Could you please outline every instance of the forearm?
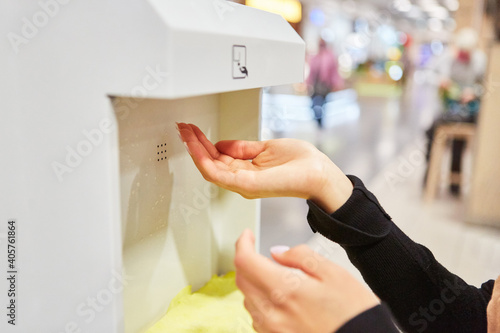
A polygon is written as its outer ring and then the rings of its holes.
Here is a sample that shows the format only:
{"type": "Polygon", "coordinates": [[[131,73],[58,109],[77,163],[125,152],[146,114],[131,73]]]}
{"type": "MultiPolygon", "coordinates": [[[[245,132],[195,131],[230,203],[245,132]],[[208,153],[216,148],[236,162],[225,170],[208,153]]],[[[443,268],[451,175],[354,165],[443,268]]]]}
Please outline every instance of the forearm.
{"type": "Polygon", "coordinates": [[[394,226],[389,235],[383,240],[372,246],[344,247],[352,263],[359,269],[365,280],[372,289],[382,300],[388,304],[400,326],[407,332],[469,332],[473,333],[486,332],[486,309],[490,298],[474,286],[470,286],[459,277],[451,273],[436,261],[431,252],[425,247],[413,242],[398,228],[394,226]]]}
{"type": "Polygon", "coordinates": [[[382,304],[378,305],[360,314],[346,323],[339,329],[334,333],[356,333],[360,332],[381,333],[397,333],[398,331],[392,322],[392,318],[389,310],[382,304]]]}
{"type": "Polygon", "coordinates": [[[427,248],[412,241],[395,225],[379,204],[377,200],[363,185],[359,179],[350,176],[355,188],[347,202],[330,216],[310,201],[310,210],[308,217],[311,227],[333,241],[339,243],[346,251],[352,263],[359,269],[365,280],[379,297],[388,304],[401,327],[407,332],[486,332],[486,307],[492,292],[487,284],[482,290],[468,285],[461,279],[448,271],[436,261],[432,254],[427,248]]]}

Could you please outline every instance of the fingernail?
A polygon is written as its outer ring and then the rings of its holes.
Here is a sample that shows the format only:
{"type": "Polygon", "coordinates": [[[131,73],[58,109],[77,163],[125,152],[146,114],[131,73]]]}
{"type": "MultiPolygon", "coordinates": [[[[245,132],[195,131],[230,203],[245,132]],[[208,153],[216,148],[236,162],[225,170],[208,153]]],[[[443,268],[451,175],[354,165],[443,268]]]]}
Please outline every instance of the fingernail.
{"type": "Polygon", "coordinates": [[[281,254],[290,250],[290,248],[289,246],[279,245],[278,246],[274,246],[270,248],[270,252],[273,254],[281,254]]]}
{"type": "Polygon", "coordinates": [[[189,154],[191,155],[190,149],[189,148],[186,142],[184,142],[185,147],[189,154]]]}

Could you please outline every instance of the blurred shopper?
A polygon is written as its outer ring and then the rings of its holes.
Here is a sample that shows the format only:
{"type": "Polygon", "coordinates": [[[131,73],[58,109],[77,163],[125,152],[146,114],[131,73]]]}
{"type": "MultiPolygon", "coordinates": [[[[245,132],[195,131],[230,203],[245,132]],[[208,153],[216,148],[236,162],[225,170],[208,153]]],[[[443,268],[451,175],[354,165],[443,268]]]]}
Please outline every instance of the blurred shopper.
{"type": "Polygon", "coordinates": [[[307,218],[311,228],[343,247],[352,263],[358,268],[366,282],[384,304],[345,270],[303,245],[291,249],[281,246],[271,250],[275,263],[256,253],[254,235],[247,229],[236,243],[236,283],[245,296],[244,305],[252,316],[257,332],[278,332],[353,333],[357,332],[386,333],[398,332],[392,321],[391,313],[404,332],[453,333],[500,333],[500,278],[486,282],[480,288],[470,285],[438,263],[428,248],[414,242],[395,225],[374,196],[357,177],[345,175],[329,158],[307,142],[290,139],[262,141],[221,141],[214,146],[195,125],[179,124],[179,132],[193,160],[205,179],[248,198],[275,197],[296,197],[308,199],[309,211],[307,218]]]}
{"type": "MultiPolygon", "coordinates": [[[[442,98],[444,109],[444,113],[435,120],[430,129],[426,132],[428,139],[428,146],[427,159],[430,159],[430,152],[435,131],[438,126],[444,123],[464,122],[475,123],[478,115],[482,90],[481,86],[484,76],[486,68],[486,55],[481,51],[476,49],[478,37],[475,31],[470,28],[464,28],[457,33],[455,40],[456,49],[451,50],[437,65],[436,69],[440,77],[440,93],[442,98]]],[[[462,154],[465,144],[464,140],[453,140],[452,145],[452,161],[451,166],[452,178],[452,182],[450,186],[450,192],[455,195],[459,194],[460,189],[458,184],[453,183],[458,177],[461,171],[461,162],[462,154]]]]}
{"type": "Polygon", "coordinates": [[[319,126],[322,127],[322,120],[324,112],[324,105],[326,100],[326,96],[332,91],[341,89],[343,85],[343,81],[338,72],[338,62],[336,57],[332,50],[329,49],[326,43],[323,39],[320,39],[318,52],[310,61],[310,72],[306,83],[311,87],[312,91],[311,100],[312,98],[312,108],[319,126]]]}

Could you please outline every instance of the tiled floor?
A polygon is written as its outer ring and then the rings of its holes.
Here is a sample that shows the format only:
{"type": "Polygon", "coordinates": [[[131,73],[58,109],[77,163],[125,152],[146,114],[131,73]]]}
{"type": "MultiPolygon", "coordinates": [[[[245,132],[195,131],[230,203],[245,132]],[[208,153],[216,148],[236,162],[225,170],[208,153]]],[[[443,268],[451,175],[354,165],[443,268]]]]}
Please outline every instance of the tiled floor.
{"type": "MultiPolygon", "coordinates": [[[[426,204],[422,202],[422,179],[425,165],[423,157],[423,131],[431,121],[436,108],[435,90],[431,87],[414,87],[415,94],[408,94],[401,99],[367,98],[358,98],[358,106],[347,103],[329,120],[323,130],[317,130],[314,120],[297,117],[298,110],[287,109],[277,116],[264,113],[264,138],[279,137],[294,137],[313,142],[347,173],[352,173],[363,179],[368,187],[377,197],[398,226],[416,241],[428,247],[443,265],[472,284],[477,285],[500,274],[500,230],[468,224],[464,221],[465,199],[449,197],[444,187],[432,203],[426,204]],[[272,128],[278,119],[279,128],[272,128]]],[[[279,244],[293,246],[300,243],[307,243],[319,252],[345,267],[358,277],[359,273],[349,262],[343,250],[335,244],[311,232],[305,218],[307,210],[304,200],[289,198],[263,199],[262,209],[261,253],[268,255],[270,246],[279,244]]],[[[295,106],[305,102],[295,101],[295,106]]],[[[470,159],[470,151],[465,155],[470,159]]]]}

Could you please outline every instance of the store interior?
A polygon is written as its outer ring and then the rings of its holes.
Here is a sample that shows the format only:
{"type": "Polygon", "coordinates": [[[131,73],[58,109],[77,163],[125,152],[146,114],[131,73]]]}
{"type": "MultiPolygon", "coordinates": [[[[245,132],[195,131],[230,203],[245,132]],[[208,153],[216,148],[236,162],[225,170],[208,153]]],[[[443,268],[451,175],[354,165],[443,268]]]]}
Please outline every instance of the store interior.
{"type": "MultiPolygon", "coordinates": [[[[222,154],[207,141],[297,139],[313,144],[318,163],[333,161],[345,174],[359,177],[388,213],[382,212],[368,194],[364,201],[395,231],[387,216],[412,239],[428,248],[443,266],[475,287],[500,275],[500,130],[500,0],[83,0],[5,1],[0,6],[0,54],[3,65],[0,83],[1,100],[0,148],[2,152],[0,234],[4,270],[10,278],[0,280],[1,298],[9,319],[0,322],[0,332],[182,332],[170,325],[211,326],[215,332],[225,332],[212,324],[229,325],[227,332],[254,332],[255,319],[244,302],[245,293],[237,281],[238,269],[251,262],[250,273],[260,272],[256,261],[235,260],[238,250],[235,244],[247,235],[246,254],[287,272],[302,278],[308,268],[301,264],[277,265],[270,251],[305,244],[365,282],[339,245],[314,232],[306,220],[309,208],[305,198],[279,197],[271,190],[243,195],[246,184],[231,183],[241,165],[259,168],[256,156],[222,154]],[[169,310],[201,295],[203,306],[186,309],[171,318],[169,310]],[[234,173],[226,178],[207,172],[210,161],[234,173]]],[[[366,206],[359,206],[348,214],[354,216],[366,206]]],[[[372,236],[360,229],[355,237],[372,236]]],[[[383,278],[374,280],[393,286],[383,278]]]]}
{"type": "MultiPolygon", "coordinates": [[[[449,144],[443,156],[440,181],[435,197],[430,202],[424,199],[427,139],[425,132],[444,111],[440,90],[441,66],[446,66],[444,56],[453,51],[456,32],[465,27],[473,28],[479,35],[477,47],[490,56],[490,64],[481,87],[485,92],[476,132],[491,132],[497,143],[500,137],[482,121],[488,116],[491,96],[500,81],[500,72],[493,72],[491,53],[494,46],[494,30],[491,13],[494,2],[445,0],[437,1],[335,1],[301,0],[301,19],[291,16],[288,20],[306,42],[307,57],[309,61],[318,51],[319,39],[325,40],[338,61],[338,70],[343,80],[342,86],[328,95],[324,108],[322,127],[318,126],[317,118],[311,107],[311,86],[298,84],[266,88],[263,95],[261,137],[265,139],[289,137],[308,141],[320,149],[346,173],[358,176],[379,199],[398,226],[414,239],[429,248],[443,265],[461,276],[469,283],[479,285],[490,277],[498,275],[500,264],[500,214],[492,212],[487,219],[474,213],[474,194],[482,199],[489,194],[476,190],[485,166],[493,160],[478,156],[479,145],[491,145],[491,141],[476,139],[468,145],[462,156],[462,183],[459,195],[449,192],[450,178],[451,149],[449,144]]],[[[304,200],[293,198],[269,198],[262,200],[260,252],[269,256],[269,248],[274,245],[294,245],[306,243],[345,267],[362,279],[340,247],[313,233],[306,221],[308,208],[304,200]]],[[[248,5],[265,6],[264,1],[247,1],[248,5]]],[[[283,17],[290,11],[283,7],[283,17]]],[[[498,178],[496,170],[489,177],[498,178]]],[[[494,160],[498,162],[498,153],[494,153],[494,160]]],[[[306,78],[310,74],[306,65],[306,78]]],[[[272,10],[280,11],[278,5],[272,10]]]]}

